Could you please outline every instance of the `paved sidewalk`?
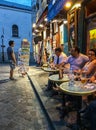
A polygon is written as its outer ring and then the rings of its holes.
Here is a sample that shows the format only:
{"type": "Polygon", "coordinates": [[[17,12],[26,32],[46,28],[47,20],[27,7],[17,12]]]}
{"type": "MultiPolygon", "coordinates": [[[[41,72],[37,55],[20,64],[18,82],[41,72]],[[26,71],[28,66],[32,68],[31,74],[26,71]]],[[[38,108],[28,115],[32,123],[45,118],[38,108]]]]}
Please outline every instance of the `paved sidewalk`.
{"type": "Polygon", "coordinates": [[[17,72],[17,68],[15,71],[15,78],[18,80],[14,81],[9,80],[9,66],[7,65],[0,64],[0,130],[49,130],[48,123],[43,113],[35,95],[28,78],[27,75],[23,78],[24,77],[19,77],[18,73],[17,72]]]}
{"type": "MultiPolygon", "coordinates": [[[[64,117],[66,118],[61,120],[60,118],[60,114],[58,110],[56,110],[56,106],[59,104],[61,104],[61,100],[62,99],[59,94],[59,98],[58,95],[56,96],[51,97],[50,94],[51,94],[50,90],[49,92],[44,91],[48,82],[48,77],[49,73],[48,72],[44,72],[40,67],[37,67],[33,66],[35,67],[30,67],[30,72],[29,70],[28,74],[31,80],[32,81],[35,88],[38,93],[39,96],[48,114],[50,118],[53,123],[54,126],[56,130],[72,130],[66,126],[66,122],[69,123],[75,122],[76,120],[75,121],[76,117],[76,113],[72,112],[69,113],[69,119],[68,117],[64,117]]],[[[73,130],[76,130],[74,127],[73,130]]]]}

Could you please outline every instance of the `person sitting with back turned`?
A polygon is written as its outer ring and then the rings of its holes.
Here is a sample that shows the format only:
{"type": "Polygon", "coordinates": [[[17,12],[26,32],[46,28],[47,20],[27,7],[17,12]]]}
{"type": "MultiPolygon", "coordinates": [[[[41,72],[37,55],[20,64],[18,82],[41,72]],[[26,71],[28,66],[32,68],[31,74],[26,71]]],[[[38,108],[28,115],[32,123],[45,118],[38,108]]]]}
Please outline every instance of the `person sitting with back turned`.
{"type": "MultiPolygon", "coordinates": [[[[53,63],[50,64],[51,69],[52,68],[57,67],[58,69],[60,65],[65,61],[66,61],[67,57],[66,54],[63,53],[61,48],[59,47],[55,49],[55,54],[53,63]]],[[[46,90],[51,90],[53,85],[52,81],[48,80],[48,85],[46,90]]],[[[49,74],[49,76],[53,74],[56,74],[56,72],[53,72],[49,74]]]]}
{"type": "Polygon", "coordinates": [[[7,53],[10,67],[10,75],[9,79],[12,80],[14,80],[14,76],[13,78],[14,74],[13,76],[16,63],[16,60],[13,48],[14,46],[14,41],[10,40],[9,43],[9,47],[7,49],[7,53]]]}

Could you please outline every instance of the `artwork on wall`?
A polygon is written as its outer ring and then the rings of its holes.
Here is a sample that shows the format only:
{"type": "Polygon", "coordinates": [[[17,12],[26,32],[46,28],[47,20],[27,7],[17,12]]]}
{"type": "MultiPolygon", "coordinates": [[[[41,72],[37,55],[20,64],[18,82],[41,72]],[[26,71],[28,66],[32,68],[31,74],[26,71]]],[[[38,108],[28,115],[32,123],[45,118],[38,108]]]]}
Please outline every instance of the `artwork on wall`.
{"type": "Polygon", "coordinates": [[[68,12],[68,18],[67,16],[68,20],[68,44],[69,48],[71,48],[76,45],[77,45],[77,21],[78,23],[77,14],[77,10],[75,9],[72,10],[68,12]]]}
{"type": "Polygon", "coordinates": [[[86,30],[87,34],[87,51],[92,48],[96,49],[96,17],[91,17],[93,18],[89,18],[87,21],[87,25],[86,23],[87,27],[87,32],[86,30]]]}
{"type": "Polygon", "coordinates": [[[96,29],[93,29],[89,31],[90,37],[90,48],[92,48],[96,49],[96,29]]]}

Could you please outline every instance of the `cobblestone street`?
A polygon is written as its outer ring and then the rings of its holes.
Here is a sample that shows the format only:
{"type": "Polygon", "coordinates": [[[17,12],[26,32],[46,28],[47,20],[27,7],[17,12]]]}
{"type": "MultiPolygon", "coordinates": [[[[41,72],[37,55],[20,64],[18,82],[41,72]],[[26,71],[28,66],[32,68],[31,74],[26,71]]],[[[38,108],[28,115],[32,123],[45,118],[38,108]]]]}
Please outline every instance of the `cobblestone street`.
{"type": "Polygon", "coordinates": [[[0,130],[59,130],[72,130],[66,126],[66,121],[69,122],[74,122],[75,116],[74,112],[69,113],[69,117],[71,118],[66,118],[62,120],[60,118],[60,114],[58,110],[56,110],[56,106],[59,104],[61,104],[61,99],[63,98],[59,95],[51,97],[50,94],[50,92],[45,92],[45,89],[48,81],[48,77],[49,73],[45,72],[39,67],[34,66],[30,66],[28,73],[28,76],[22,77],[17,73],[18,71],[18,67],[16,68],[15,73],[15,78],[18,80],[14,81],[9,80],[9,66],[7,65],[0,64],[0,130]]]}
{"type": "Polygon", "coordinates": [[[17,80],[15,81],[10,81],[9,78],[9,67],[6,65],[1,64],[0,67],[0,130],[48,130],[48,124],[46,119],[42,111],[37,99],[31,86],[27,76],[23,77],[25,78],[19,76],[17,72],[17,68],[15,71],[15,76],[17,80]]]}

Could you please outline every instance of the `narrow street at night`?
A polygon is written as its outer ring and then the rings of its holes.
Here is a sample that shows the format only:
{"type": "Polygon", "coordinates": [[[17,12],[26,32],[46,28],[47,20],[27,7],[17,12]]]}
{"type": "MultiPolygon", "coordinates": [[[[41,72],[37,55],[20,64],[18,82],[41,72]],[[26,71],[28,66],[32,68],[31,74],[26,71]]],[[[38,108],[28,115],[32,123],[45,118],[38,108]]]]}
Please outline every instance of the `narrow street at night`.
{"type": "MultiPolygon", "coordinates": [[[[48,77],[48,73],[44,72],[40,67],[34,67],[36,66],[30,67],[30,68],[28,72],[28,76],[22,77],[17,73],[18,67],[17,68],[15,71],[15,75],[16,81],[13,81],[9,80],[9,67],[8,65],[0,64],[0,130],[54,130],[52,129],[61,130],[70,130],[70,128],[66,127],[66,123],[64,120],[60,120],[59,116],[59,112],[56,109],[56,105],[60,103],[59,98],[53,97],[51,97],[49,91],[47,94],[44,90],[47,83],[48,77]]],[[[71,112],[71,116],[73,115],[71,112]]]]}
{"type": "Polygon", "coordinates": [[[96,130],[96,0],[0,0],[0,130],[96,130]]]}
{"type": "Polygon", "coordinates": [[[36,97],[29,81],[27,76],[23,77],[25,78],[19,76],[18,72],[17,74],[17,68],[15,72],[16,81],[13,81],[9,80],[9,66],[1,64],[0,65],[0,130],[49,130],[48,123],[45,116],[36,97]]]}

